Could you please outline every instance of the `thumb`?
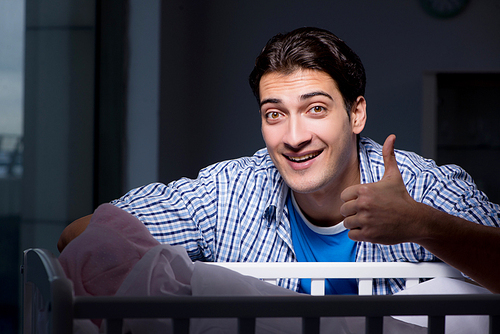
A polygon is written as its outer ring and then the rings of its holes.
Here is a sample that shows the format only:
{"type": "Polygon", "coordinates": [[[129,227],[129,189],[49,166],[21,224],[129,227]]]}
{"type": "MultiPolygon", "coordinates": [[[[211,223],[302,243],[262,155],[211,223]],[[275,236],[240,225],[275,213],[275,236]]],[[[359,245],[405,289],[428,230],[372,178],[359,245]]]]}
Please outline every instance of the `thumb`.
{"type": "Polygon", "coordinates": [[[387,137],[384,143],[382,150],[383,158],[384,162],[385,170],[383,178],[385,178],[396,173],[400,176],[400,172],[397,163],[394,151],[396,137],[393,133],[387,137]]]}

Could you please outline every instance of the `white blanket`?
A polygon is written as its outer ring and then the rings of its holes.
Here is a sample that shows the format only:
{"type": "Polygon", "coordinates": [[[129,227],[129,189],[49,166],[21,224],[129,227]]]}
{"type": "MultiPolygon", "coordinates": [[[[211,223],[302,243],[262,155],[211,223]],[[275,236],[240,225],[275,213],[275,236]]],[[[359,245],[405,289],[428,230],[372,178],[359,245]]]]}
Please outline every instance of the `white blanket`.
{"type": "MultiPolygon", "coordinates": [[[[165,245],[161,245],[152,249],[139,261],[125,280],[116,295],[121,296],[154,296],[163,295],[190,294],[182,289],[185,281],[189,276],[192,296],[268,296],[297,295],[301,294],[258,280],[252,277],[244,276],[227,269],[198,262],[192,264],[183,248],[165,245]]],[[[269,333],[301,333],[301,320],[296,318],[261,318],[256,320],[256,332],[260,334],[269,333]]],[[[321,318],[321,333],[364,333],[364,318],[338,318],[321,318]]],[[[236,333],[237,319],[191,319],[191,333],[236,333]]],[[[171,321],[167,319],[150,320],[128,319],[124,323],[124,330],[133,334],[146,333],[171,333],[171,321]]],[[[426,328],[394,319],[387,316],[384,320],[384,333],[427,333],[426,328]]]]}

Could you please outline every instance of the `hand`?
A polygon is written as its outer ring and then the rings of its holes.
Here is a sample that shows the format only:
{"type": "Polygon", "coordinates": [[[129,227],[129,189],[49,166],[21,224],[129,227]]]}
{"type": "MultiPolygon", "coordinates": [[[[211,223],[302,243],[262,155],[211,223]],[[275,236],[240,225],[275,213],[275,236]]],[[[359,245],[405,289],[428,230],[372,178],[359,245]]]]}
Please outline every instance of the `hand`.
{"type": "Polygon", "coordinates": [[[340,196],[344,203],[341,207],[340,212],[345,217],[344,224],[346,228],[350,230],[348,235],[354,241],[365,241],[383,244],[394,244],[411,241],[419,230],[413,227],[418,209],[418,204],[408,193],[397,165],[394,151],[395,135],[390,135],[384,143],[382,152],[384,161],[385,171],[381,180],[375,183],[355,185],[345,189],[340,196]]]}

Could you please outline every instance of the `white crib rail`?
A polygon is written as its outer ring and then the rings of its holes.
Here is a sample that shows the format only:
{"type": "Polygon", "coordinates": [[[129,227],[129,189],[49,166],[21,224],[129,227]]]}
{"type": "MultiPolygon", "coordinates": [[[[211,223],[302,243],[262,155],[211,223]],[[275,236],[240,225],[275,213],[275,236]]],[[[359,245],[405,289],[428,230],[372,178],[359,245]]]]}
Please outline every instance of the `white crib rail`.
{"type": "Polygon", "coordinates": [[[373,279],[378,278],[404,278],[406,281],[406,289],[419,283],[420,279],[440,277],[446,277],[463,278],[462,274],[456,269],[442,262],[424,262],[418,263],[396,262],[373,262],[355,263],[335,262],[305,263],[301,262],[281,263],[249,262],[244,263],[240,262],[220,262],[211,264],[224,267],[238,272],[242,274],[259,278],[271,283],[276,284],[277,280],[281,278],[311,278],[311,295],[324,295],[324,283],[325,279],[336,278],[359,278],[359,295],[371,295],[373,288],[373,279]]]}

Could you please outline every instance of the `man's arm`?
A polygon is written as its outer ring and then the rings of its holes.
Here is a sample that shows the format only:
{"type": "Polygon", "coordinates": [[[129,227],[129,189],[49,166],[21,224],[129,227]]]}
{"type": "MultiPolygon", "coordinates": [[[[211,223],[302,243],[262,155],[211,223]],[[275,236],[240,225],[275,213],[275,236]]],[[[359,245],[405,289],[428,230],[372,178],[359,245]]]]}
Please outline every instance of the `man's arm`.
{"type": "Polygon", "coordinates": [[[458,269],[486,288],[493,292],[500,293],[500,258],[500,229],[477,224],[441,211],[432,207],[416,201],[408,194],[394,156],[394,146],[395,136],[389,136],[384,144],[383,150],[385,173],[382,179],[376,183],[357,185],[346,189],[342,194],[342,199],[345,203],[341,208],[341,213],[346,217],[344,221],[346,228],[350,229],[349,236],[352,240],[384,244],[396,244],[406,242],[411,242],[419,244],[445,262],[458,269]]]}
{"type": "Polygon", "coordinates": [[[57,246],[58,249],[61,253],[65,247],[74,239],[82,233],[87,227],[91,219],[92,215],[88,215],[76,220],[66,227],[63,231],[58,241],[57,246]]]}
{"type": "Polygon", "coordinates": [[[477,224],[458,217],[453,216],[424,204],[419,203],[420,212],[419,217],[421,226],[426,226],[424,233],[413,241],[421,245],[443,261],[458,269],[478,283],[493,292],[500,293],[500,258],[500,229],[494,227],[477,224]]]}

